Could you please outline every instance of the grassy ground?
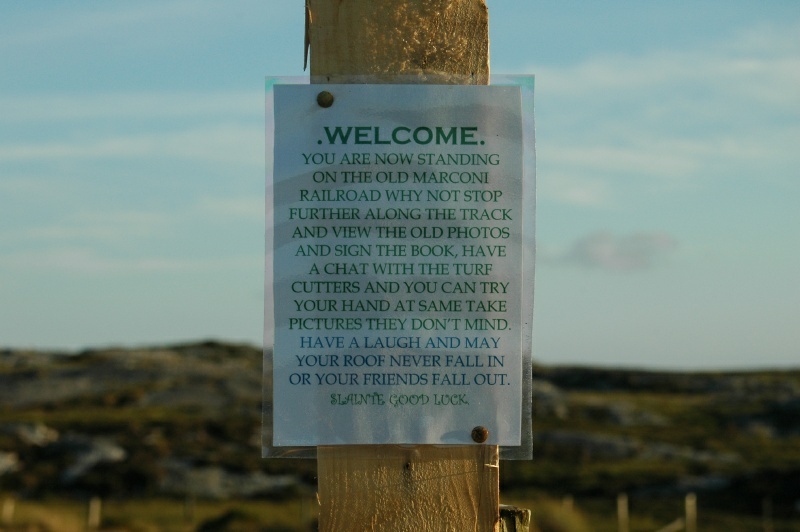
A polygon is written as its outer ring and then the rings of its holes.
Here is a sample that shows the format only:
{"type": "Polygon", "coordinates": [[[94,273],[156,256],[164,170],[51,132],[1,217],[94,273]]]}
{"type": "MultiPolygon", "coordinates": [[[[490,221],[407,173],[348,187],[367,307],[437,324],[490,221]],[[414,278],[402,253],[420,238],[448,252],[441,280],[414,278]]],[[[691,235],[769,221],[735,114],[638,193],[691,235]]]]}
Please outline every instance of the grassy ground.
{"type": "MultiPolygon", "coordinates": [[[[535,495],[511,494],[503,497],[504,503],[532,510],[533,524],[532,532],[619,532],[616,503],[615,499],[604,498],[566,499],[556,500],[541,494],[535,495]]],[[[711,532],[762,532],[769,530],[776,532],[800,532],[800,520],[772,519],[766,527],[764,517],[750,516],[704,509],[700,498],[698,501],[697,530],[711,532]]],[[[629,507],[629,532],[655,532],[679,519],[685,519],[684,502],[681,498],[660,498],[662,499],[631,500],[629,507]]]]}
{"type": "MultiPolygon", "coordinates": [[[[117,501],[102,501],[102,511],[101,530],[140,532],[179,531],[194,531],[216,520],[220,525],[213,530],[234,530],[309,531],[316,517],[316,503],[309,499],[303,498],[278,503],[267,501],[182,501],[172,499],[148,499],[117,501]],[[224,522],[228,522],[228,528],[220,528],[224,522]]],[[[88,515],[88,501],[50,499],[41,501],[16,501],[13,522],[0,524],[0,531],[20,531],[85,532],[88,515]]]]}
{"type": "MultiPolygon", "coordinates": [[[[316,502],[308,497],[281,502],[259,501],[201,501],[189,502],[172,499],[152,499],[103,502],[101,530],[123,532],[195,531],[199,530],[218,531],[313,531],[316,517],[316,502]]],[[[558,500],[539,494],[529,495],[517,494],[503,497],[503,503],[533,510],[533,532],[619,532],[615,500],[592,498],[576,500],[567,498],[558,500]]],[[[51,499],[40,501],[16,501],[13,522],[0,524],[0,531],[57,532],[85,532],[89,504],[84,501],[51,499]]],[[[697,530],[735,532],[797,532],[800,528],[798,521],[775,519],[766,525],[763,517],[748,516],[704,510],[699,500],[697,530]]],[[[652,499],[648,500],[632,500],[630,506],[630,531],[656,531],[685,516],[683,501],[679,499],[652,499]]]]}

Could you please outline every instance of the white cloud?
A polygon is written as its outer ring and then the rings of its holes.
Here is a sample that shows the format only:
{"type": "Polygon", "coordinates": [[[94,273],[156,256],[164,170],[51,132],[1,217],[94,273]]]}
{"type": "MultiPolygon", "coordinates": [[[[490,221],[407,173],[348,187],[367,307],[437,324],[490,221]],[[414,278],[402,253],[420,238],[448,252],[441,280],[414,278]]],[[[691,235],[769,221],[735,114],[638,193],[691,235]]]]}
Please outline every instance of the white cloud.
{"type": "Polygon", "coordinates": [[[788,105],[798,110],[800,99],[794,89],[800,79],[800,33],[800,25],[778,27],[763,26],[751,29],[731,40],[718,42],[701,49],[653,52],[648,54],[607,55],[597,56],[585,62],[563,68],[555,67],[543,67],[534,69],[537,73],[537,89],[555,97],[592,99],[617,97],[624,102],[632,92],[640,95],[644,91],[655,96],[669,95],[677,88],[681,89],[681,97],[690,96],[682,91],[694,89],[696,98],[714,103],[716,96],[745,94],[751,96],[764,95],[763,103],[788,105]]]}
{"type": "Polygon", "coordinates": [[[52,184],[46,179],[40,177],[12,175],[5,174],[0,181],[0,196],[7,198],[13,195],[24,195],[34,197],[39,197],[52,191],[52,184]]]}
{"type": "Polygon", "coordinates": [[[649,269],[657,264],[674,250],[677,246],[677,241],[672,237],[664,233],[640,233],[623,236],[619,236],[606,232],[597,232],[578,239],[571,246],[567,251],[559,255],[545,258],[546,262],[578,265],[584,267],[615,271],[625,271],[649,269]]]}
{"type": "MultiPolygon", "coordinates": [[[[223,164],[238,172],[245,166],[251,171],[263,172],[265,161],[265,128],[264,124],[265,94],[259,91],[233,91],[229,92],[106,93],[65,96],[51,94],[0,97],[0,165],[85,163],[125,159],[152,160],[176,159],[189,162],[223,164]]],[[[56,183],[55,175],[39,175],[56,183]]]]}
{"type": "MultiPolygon", "coordinates": [[[[241,16],[241,11],[231,10],[226,4],[208,0],[169,0],[147,1],[143,0],[135,3],[98,3],[82,5],[66,5],[35,10],[35,20],[30,17],[17,19],[17,25],[0,34],[0,49],[37,46],[62,46],[77,42],[101,42],[107,46],[165,49],[183,42],[190,43],[206,38],[222,31],[226,21],[234,20],[240,24],[253,21],[251,17],[241,16]]],[[[261,14],[264,7],[257,2],[241,3],[243,10],[261,14]]],[[[273,11],[281,11],[279,5],[273,11]]]]}
{"type": "Polygon", "coordinates": [[[772,179],[793,180],[788,170],[800,164],[796,147],[800,131],[800,26],[754,28],[732,41],[718,43],[701,49],[597,57],[569,67],[547,67],[530,69],[537,72],[537,140],[540,165],[554,173],[540,172],[541,198],[577,205],[597,205],[596,201],[586,201],[584,194],[567,194],[571,183],[594,183],[595,190],[604,190],[603,202],[613,202],[629,188],[631,178],[674,183],[691,182],[717,187],[718,179],[729,179],[733,174],[759,177],[770,173],[772,179]],[[570,176],[567,184],[545,185],[564,176],[570,176]]]}
{"type": "Polygon", "coordinates": [[[264,197],[251,197],[246,197],[223,198],[211,197],[205,197],[200,199],[197,207],[200,212],[217,216],[225,217],[226,219],[235,218],[258,221],[263,223],[265,215],[265,201],[264,197]]]}
{"type": "Polygon", "coordinates": [[[258,271],[263,265],[263,257],[258,253],[246,256],[194,259],[160,257],[156,256],[112,257],[92,249],[79,247],[54,247],[45,250],[33,251],[22,251],[0,255],[0,268],[12,271],[41,272],[57,272],[59,276],[67,273],[71,274],[88,275],[102,274],[107,275],[125,275],[133,273],[169,273],[174,272],[185,273],[193,271],[228,271],[245,269],[258,271]]]}
{"type": "Polygon", "coordinates": [[[233,91],[225,92],[216,91],[212,92],[157,92],[103,93],[66,95],[61,94],[5,95],[0,96],[0,112],[4,118],[3,122],[6,128],[11,124],[54,123],[69,121],[84,124],[88,121],[101,120],[110,125],[120,120],[135,120],[139,122],[163,122],[167,119],[191,119],[195,121],[243,119],[262,120],[265,106],[265,94],[261,91],[233,91]]]}
{"type": "Polygon", "coordinates": [[[584,207],[607,208],[612,202],[608,184],[602,180],[588,177],[577,177],[562,170],[547,174],[547,179],[539,180],[536,193],[561,203],[584,207]]]}
{"type": "Polygon", "coordinates": [[[180,131],[136,134],[121,134],[111,137],[73,139],[69,140],[17,143],[0,145],[0,158],[6,162],[37,161],[48,159],[119,159],[165,157],[228,164],[238,166],[246,165],[262,168],[264,164],[263,128],[234,123],[202,126],[180,131]]]}
{"type": "Polygon", "coordinates": [[[55,270],[63,272],[86,274],[103,274],[113,272],[127,272],[180,271],[186,267],[185,261],[170,259],[137,257],[130,259],[111,258],[102,256],[93,250],[78,248],[53,248],[48,250],[20,252],[0,256],[0,265],[6,268],[30,271],[55,270]]]}
{"type": "Polygon", "coordinates": [[[6,244],[47,245],[55,245],[78,242],[109,243],[129,242],[135,238],[155,238],[164,233],[164,229],[174,223],[174,216],[167,213],[136,211],[114,211],[110,212],[95,211],[91,212],[78,212],[50,224],[29,225],[1,232],[2,239],[6,244]]]}
{"type": "Polygon", "coordinates": [[[571,146],[557,144],[547,150],[546,155],[552,162],[562,168],[578,168],[591,175],[616,174],[634,174],[644,177],[669,177],[693,171],[699,166],[697,148],[689,141],[662,139],[661,144],[654,139],[650,140],[640,139],[636,145],[620,146],[609,145],[571,146]]]}

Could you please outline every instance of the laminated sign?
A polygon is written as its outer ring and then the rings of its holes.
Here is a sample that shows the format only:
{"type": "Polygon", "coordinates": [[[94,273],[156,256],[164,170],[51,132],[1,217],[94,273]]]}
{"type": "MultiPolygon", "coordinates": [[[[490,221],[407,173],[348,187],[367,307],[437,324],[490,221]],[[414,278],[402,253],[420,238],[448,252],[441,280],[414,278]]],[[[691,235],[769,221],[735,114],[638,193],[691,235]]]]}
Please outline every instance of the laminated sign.
{"type": "Polygon", "coordinates": [[[268,282],[272,287],[266,327],[271,344],[272,446],[303,446],[355,444],[473,444],[475,427],[487,429],[489,445],[520,446],[525,382],[530,382],[529,348],[532,281],[522,273],[532,271],[532,249],[526,250],[525,217],[532,217],[533,205],[525,205],[524,152],[522,104],[519,86],[329,85],[274,85],[274,171],[268,183],[268,222],[268,282]]]}

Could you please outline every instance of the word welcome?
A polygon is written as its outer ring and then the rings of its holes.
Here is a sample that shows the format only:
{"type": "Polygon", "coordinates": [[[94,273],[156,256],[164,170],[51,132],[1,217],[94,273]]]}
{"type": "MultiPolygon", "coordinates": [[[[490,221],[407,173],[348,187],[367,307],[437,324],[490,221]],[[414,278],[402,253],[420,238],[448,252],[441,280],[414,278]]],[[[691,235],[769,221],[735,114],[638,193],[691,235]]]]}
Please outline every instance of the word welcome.
{"type": "MultiPolygon", "coordinates": [[[[466,145],[476,145],[485,143],[474,138],[479,128],[475,127],[418,127],[413,129],[403,126],[396,127],[386,136],[382,136],[380,126],[349,126],[345,127],[337,126],[332,128],[324,126],[325,137],[330,145],[339,144],[346,145],[351,142],[357,145],[386,145],[393,144],[404,145],[412,143],[419,145],[437,144],[466,145]]],[[[317,143],[322,144],[322,139],[317,143]]]]}

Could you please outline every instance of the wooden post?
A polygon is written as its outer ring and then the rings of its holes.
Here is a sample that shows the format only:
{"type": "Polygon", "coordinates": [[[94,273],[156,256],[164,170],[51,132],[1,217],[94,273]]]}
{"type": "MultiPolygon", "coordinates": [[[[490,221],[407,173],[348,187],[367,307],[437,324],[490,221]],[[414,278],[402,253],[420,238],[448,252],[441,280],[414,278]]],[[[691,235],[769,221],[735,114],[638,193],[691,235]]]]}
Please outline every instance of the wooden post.
{"type": "Polygon", "coordinates": [[[88,509],[87,524],[88,530],[95,530],[99,528],[101,523],[102,502],[99,497],[92,497],[89,502],[88,509]]]}
{"type": "Polygon", "coordinates": [[[188,524],[193,524],[195,519],[196,498],[192,489],[189,494],[186,495],[184,502],[184,507],[183,511],[184,515],[184,522],[188,524]]]}
{"type": "Polygon", "coordinates": [[[2,510],[2,516],[0,522],[4,525],[11,525],[13,521],[15,510],[15,499],[12,497],[8,497],[4,499],[2,510]]]}
{"type": "Polygon", "coordinates": [[[686,531],[689,532],[697,532],[697,501],[695,493],[688,493],[685,498],[685,509],[686,531]]]}
{"type": "Polygon", "coordinates": [[[366,0],[307,0],[308,21],[306,42],[311,46],[311,83],[443,83],[487,85],[489,81],[488,11],[484,0],[392,0],[381,2],[366,0]]]}
{"type": "MultiPolygon", "coordinates": [[[[445,530],[487,532],[499,530],[499,459],[497,446],[477,445],[466,446],[343,446],[318,448],[319,529],[323,531],[360,530],[404,532],[416,532],[445,530]]],[[[373,0],[307,0],[307,43],[310,47],[311,83],[424,83],[489,84],[488,13],[484,0],[395,0],[380,2],[373,0]]]]}
{"type": "Polygon", "coordinates": [[[562,510],[566,513],[572,512],[574,509],[574,497],[571,495],[567,495],[562,498],[562,510]]]}
{"type": "Polygon", "coordinates": [[[523,509],[507,505],[500,505],[500,528],[499,532],[529,532],[532,515],[531,511],[527,509],[523,509]]]}
{"type": "Polygon", "coordinates": [[[684,530],[685,526],[685,522],[683,518],[679,518],[662,528],[657,530],[657,532],[678,532],[684,530]]]}
{"type": "Polygon", "coordinates": [[[363,530],[408,531],[465,530],[487,532],[494,530],[499,517],[498,455],[496,446],[477,445],[452,447],[414,446],[363,446],[319,447],[318,452],[318,474],[320,509],[320,531],[363,530]]]}
{"type": "Polygon", "coordinates": [[[773,516],[772,499],[769,497],[765,497],[762,501],[762,512],[763,528],[764,532],[774,532],[773,516]]]}
{"type": "Polygon", "coordinates": [[[624,493],[619,493],[617,499],[618,532],[629,532],[629,511],[628,496],[624,493]]]}

